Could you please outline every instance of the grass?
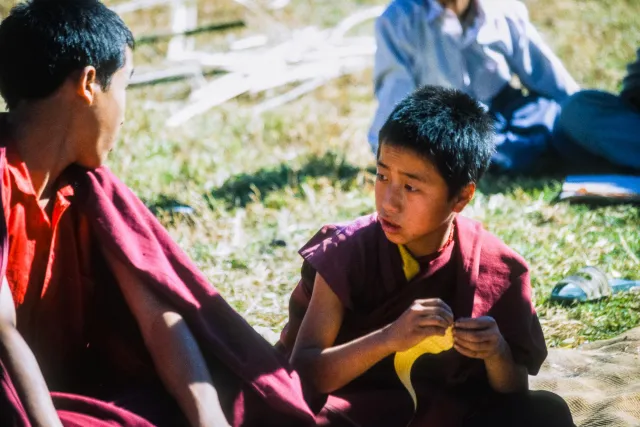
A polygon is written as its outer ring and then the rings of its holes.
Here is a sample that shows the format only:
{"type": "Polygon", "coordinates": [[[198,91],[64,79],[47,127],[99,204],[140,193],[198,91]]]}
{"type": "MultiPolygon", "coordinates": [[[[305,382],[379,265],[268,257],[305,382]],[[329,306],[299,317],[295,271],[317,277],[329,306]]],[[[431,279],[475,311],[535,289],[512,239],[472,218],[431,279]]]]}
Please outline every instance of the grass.
{"type": "MultiPolygon", "coordinates": [[[[340,79],[295,102],[255,118],[249,109],[257,97],[245,96],[213,110],[177,129],[167,129],[163,124],[188,94],[188,85],[178,82],[130,90],[128,116],[119,145],[108,163],[143,200],[159,210],[158,215],[173,236],[235,308],[271,342],[286,322],[288,297],[299,277],[300,259],[296,252],[323,224],[350,219],[373,210],[373,158],[366,142],[366,131],[375,108],[370,71],[340,79]],[[196,211],[190,216],[171,215],[161,209],[176,203],[189,204],[196,211]]],[[[585,265],[597,265],[613,277],[640,279],[640,210],[637,206],[589,207],[553,203],[561,184],[560,177],[528,178],[487,177],[466,214],[482,221],[485,226],[522,254],[530,262],[535,301],[550,346],[573,347],[583,342],[614,336],[640,323],[640,294],[621,294],[598,302],[566,307],[551,304],[547,297],[554,283],[585,265]]],[[[582,86],[616,91],[636,48],[640,46],[640,3],[636,0],[527,0],[532,19],[582,86]]],[[[375,0],[314,1],[294,0],[284,9],[273,13],[274,18],[290,27],[332,25],[359,7],[383,3],[375,0]]],[[[199,1],[203,24],[245,18],[249,28],[222,36],[198,35],[195,40],[200,49],[222,49],[228,40],[256,31],[273,31],[272,23],[252,16],[232,1],[199,1]]],[[[158,31],[169,21],[162,9],[125,17],[138,36],[158,31]]],[[[137,65],[159,62],[167,44],[143,45],[136,53],[137,65]]],[[[0,0],[0,14],[10,4],[0,0]]]]}

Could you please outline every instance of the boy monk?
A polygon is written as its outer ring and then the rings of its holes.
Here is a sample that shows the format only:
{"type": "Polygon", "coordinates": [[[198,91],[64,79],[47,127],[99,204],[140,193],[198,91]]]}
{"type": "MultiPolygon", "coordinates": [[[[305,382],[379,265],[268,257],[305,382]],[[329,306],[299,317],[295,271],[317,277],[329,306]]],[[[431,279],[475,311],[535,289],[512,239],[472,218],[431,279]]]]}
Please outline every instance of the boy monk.
{"type": "Polygon", "coordinates": [[[16,6],[0,25],[0,92],[10,112],[0,117],[0,173],[2,177],[0,223],[0,426],[218,426],[313,425],[313,415],[305,404],[298,378],[286,368],[286,362],[229,307],[145,207],[120,181],[101,165],[112,148],[124,119],[127,84],[133,70],[132,56],[133,36],[118,16],[96,0],[31,0],[16,6]]]}
{"type": "Polygon", "coordinates": [[[315,394],[329,395],[321,415],[328,423],[347,418],[356,426],[465,426],[573,426],[570,413],[562,399],[549,393],[528,393],[528,374],[536,374],[547,354],[544,338],[532,303],[528,267],[521,257],[476,222],[458,215],[469,202],[494,150],[491,119],[477,102],[458,90],[427,86],[411,94],[397,105],[380,131],[380,146],[377,157],[376,213],[345,224],[325,226],[300,252],[303,257],[302,278],[291,299],[289,324],[282,335],[281,346],[291,353],[291,360],[308,386],[311,401],[315,394]],[[411,373],[417,409],[394,369],[394,358],[430,337],[452,336],[451,349],[417,358],[411,373]]]}

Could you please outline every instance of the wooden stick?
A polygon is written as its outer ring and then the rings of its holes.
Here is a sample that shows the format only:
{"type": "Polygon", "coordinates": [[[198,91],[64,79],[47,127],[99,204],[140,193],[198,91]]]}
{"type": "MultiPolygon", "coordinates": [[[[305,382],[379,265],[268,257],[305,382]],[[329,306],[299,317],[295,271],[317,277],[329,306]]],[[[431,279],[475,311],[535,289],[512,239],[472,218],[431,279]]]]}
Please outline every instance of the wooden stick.
{"type": "Polygon", "coordinates": [[[232,99],[249,90],[250,85],[247,77],[239,74],[229,74],[218,79],[199,91],[203,93],[199,100],[189,105],[170,117],[167,123],[167,127],[176,127],[181,125],[194,117],[207,111],[211,108],[232,99]]]}
{"type": "MultiPolygon", "coordinates": [[[[179,33],[192,30],[197,27],[197,3],[192,0],[175,0],[172,4],[172,32],[179,33]]],[[[183,35],[179,35],[172,38],[168,46],[167,57],[170,60],[181,52],[194,50],[195,42],[194,38],[188,38],[183,35]]]]}
{"type": "Polygon", "coordinates": [[[323,76],[306,82],[289,91],[284,94],[261,103],[254,107],[254,114],[259,115],[269,110],[273,109],[290,102],[306,94],[315,90],[325,84],[329,80],[323,76]]]}
{"type": "Polygon", "coordinates": [[[358,25],[369,20],[379,17],[385,11],[385,6],[377,6],[375,7],[369,8],[358,12],[344,19],[332,32],[330,39],[331,42],[339,41],[345,37],[346,33],[358,25]]]}
{"type": "Polygon", "coordinates": [[[156,70],[134,74],[129,85],[134,86],[144,85],[170,79],[189,77],[193,78],[198,84],[202,84],[204,80],[203,72],[201,67],[197,65],[181,65],[160,70],[156,70]]]}
{"type": "Polygon", "coordinates": [[[254,14],[261,22],[266,23],[278,33],[283,34],[290,34],[290,30],[283,24],[276,19],[253,0],[232,0],[235,2],[243,6],[248,10],[254,14]]]}
{"type": "MultiPolygon", "coordinates": [[[[313,27],[309,27],[293,32],[290,39],[267,49],[250,49],[240,52],[218,53],[208,53],[179,48],[171,58],[175,61],[192,61],[201,67],[228,71],[228,74],[192,92],[189,103],[170,118],[167,124],[172,127],[181,125],[193,117],[240,95],[247,92],[255,94],[271,89],[301,82],[298,86],[275,98],[265,101],[254,107],[254,112],[258,114],[291,101],[318,88],[331,79],[366,68],[370,66],[370,56],[375,52],[375,40],[371,37],[346,38],[345,34],[357,25],[381,15],[384,7],[376,7],[361,11],[345,19],[334,30],[319,30],[313,27]]],[[[258,13],[266,13],[252,0],[233,0],[258,13]]]]}
{"type": "Polygon", "coordinates": [[[232,21],[199,26],[198,27],[180,32],[169,32],[142,36],[136,39],[136,44],[140,45],[143,44],[150,44],[177,36],[191,36],[203,33],[224,31],[234,29],[243,28],[246,26],[245,22],[241,20],[232,21]]]}

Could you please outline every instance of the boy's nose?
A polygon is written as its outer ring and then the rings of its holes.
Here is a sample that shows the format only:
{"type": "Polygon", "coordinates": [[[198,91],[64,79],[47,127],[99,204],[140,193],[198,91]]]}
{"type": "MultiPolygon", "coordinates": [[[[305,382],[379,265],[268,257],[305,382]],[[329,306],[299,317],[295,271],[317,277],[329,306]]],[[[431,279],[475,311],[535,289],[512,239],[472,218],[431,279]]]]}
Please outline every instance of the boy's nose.
{"type": "Polygon", "coordinates": [[[401,211],[402,205],[402,198],[401,193],[396,187],[389,185],[384,195],[383,206],[384,211],[388,213],[397,213],[401,211]]]}

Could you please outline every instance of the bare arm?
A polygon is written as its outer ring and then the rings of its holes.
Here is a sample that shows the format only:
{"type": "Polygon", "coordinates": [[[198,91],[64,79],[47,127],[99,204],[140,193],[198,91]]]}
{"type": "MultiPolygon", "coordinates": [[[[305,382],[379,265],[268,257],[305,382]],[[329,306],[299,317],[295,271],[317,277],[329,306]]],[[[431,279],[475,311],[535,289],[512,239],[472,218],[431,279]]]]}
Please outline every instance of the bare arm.
{"type": "Polygon", "coordinates": [[[528,373],[526,367],[518,364],[514,360],[509,345],[501,334],[495,320],[488,316],[472,319],[460,319],[456,322],[454,330],[454,345],[457,351],[466,356],[483,360],[487,371],[489,384],[496,392],[507,393],[528,390],[528,373]]]}
{"type": "Polygon", "coordinates": [[[19,395],[32,425],[39,427],[53,427],[62,426],[52,401],[51,396],[34,355],[16,328],[16,316],[13,298],[6,279],[3,277],[3,282],[0,286],[0,356],[19,395]]]}
{"type": "Polygon", "coordinates": [[[491,358],[485,360],[485,365],[490,385],[495,391],[504,393],[524,391],[528,390],[528,373],[526,367],[518,364],[513,359],[509,345],[503,340],[503,346],[501,350],[491,358]]]}
{"type": "Polygon", "coordinates": [[[134,315],[141,330],[144,341],[151,355],[158,373],[166,388],[175,398],[192,426],[207,426],[216,427],[229,425],[225,417],[203,355],[191,331],[180,314],[174,311],[141,283],[132,271],[110,254],[105,254],[123,292],[125,298],[134,315]]]}
{"type": "Polygon", "coordinates": [[[513,43],[513,51],[511,55],[507,55],[506,58],[511,68],[518,77],[525,87],[543,96],[548,97],[558,102],[562,102],[569,96],[579,90],[579,87],[562,62],[542,38],[537,30],[530,20],[526,6],[519,2],[514,2],[512,7],[516,8],[517,20],[518,24],[511,26],[513,43]]]}
{"type": "Polygon", "coordinates": [[[317,390],[323,393],[329,393],[345,385],[365,372],[382,359],[394,351],[387,345],[382,329],[343,345],[332,347],[338,334],[343,320],[344,308],[341,302],[323,278],[317,273],[309,307],[301,325],[292,354],[291,361],[294,367],[298,369],[302,376],[311,381],[317,390]]]}
{"type": "Polygon", "coordinates": [[[292,355],[291,362],[305,378],[312,382],[317,390],[322,393],[329,393],[342,387],[361,375],[385,357],[397,351],[404,350],[413,346],[429,335],[443,335],[452,317],[439,300],[427,300],[417,301],[395,322],[379,330],[339,346],[333,346],[343,321],[344,307],[321,275],[317,274],[310,304],[299,331],[292,355]]]}

